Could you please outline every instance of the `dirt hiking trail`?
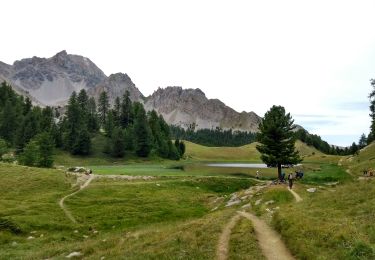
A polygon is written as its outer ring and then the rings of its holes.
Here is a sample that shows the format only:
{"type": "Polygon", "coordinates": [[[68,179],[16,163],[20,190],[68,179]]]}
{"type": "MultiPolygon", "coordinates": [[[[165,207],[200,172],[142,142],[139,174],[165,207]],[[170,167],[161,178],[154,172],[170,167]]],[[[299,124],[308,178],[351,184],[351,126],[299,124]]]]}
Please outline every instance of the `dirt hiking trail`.
{"type": "Polygon", "coordinates": [[[216,254],[218,260],[224,260],[228,259],[228,256],[229,242],[232,229],[233,229],[241,217],[239,214],[237,214],[231,218],[229,222],[224,228],[220,236],[219,240],[216,254]]]}
{"type": "Polygon", "coordinates": [[[68,198],[75,195],[82,190],[87,187],[90,183],[95,177],[94,175],[90,175],[87,179],[80,187],[78,190],[72,193],[67,195],[64,197],[59,201],[59,205],[64,212],[67,217],[74,223],[78,223],[77,222],[71,213],[64,205],[64,200],[68,198]]]}
{"type": "Polygon", "coordinates": [[[242,216],[250,220],[253,224],[255,230],[259,245],[265,257],[270,260],[285,260],[294,259],[294,258],[281,239],[280,235],[270,228],[265,222],[254,215],[250,213],[239,211],[238,213],[242,216]]]}
{"type": "MultiPolygon", "coordinates": [[[[281,236],[271,228],[261,219],[254,215],[254,214],[242,211],[237,211],[237,214],[232,217],[229,221],[224,227],[219,239],[216,251],[216,258],[219,260],[225,260],[229,258],[229,244],[232,230],[237,224],[241,217],[245,218],[252,222],[258,242],[258,244],[265,258],[271,260],[284,260],[295,259],[292,255],[281,239],[281,236]]],[[[248,189],[245,193],[251,196],[258,192],[262,189],[270,185],[269,183],[265,186],[254,186],[248,189]]],[[[293,195],[297,203],[303,200],[297,193],[292,190],[288,189],[293,195]]]]}
{"type": "Polygon", "coordinates": [[[288,188],[288,189],[294,197],[297,203],[298,202],[299,202],[303,200],[294,190],[288,188]]]}

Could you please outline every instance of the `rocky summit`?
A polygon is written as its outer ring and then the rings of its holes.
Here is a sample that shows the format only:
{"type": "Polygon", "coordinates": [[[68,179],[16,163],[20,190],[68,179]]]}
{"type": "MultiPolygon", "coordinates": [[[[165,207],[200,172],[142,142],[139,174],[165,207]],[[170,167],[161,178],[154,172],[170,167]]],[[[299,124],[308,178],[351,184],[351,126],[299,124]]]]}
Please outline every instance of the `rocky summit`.
{"type": "Polygon", "coordinates": [[[65,103],[68,99],[73,91],[78,91],[82,89],[87,89],[95,87],[99,83],[106,79],[105,74],[92,62],[87,58],[76,55],[70,55],[63,51],[50,58],[42,58],[36,57],[24,59],[17,61],[11,66],[4,63],[0,64],[0,69],[1,77],[7,81],[18,90],[21,90],[27,93],[42,105],[60,105],[65,103]]]}
{"type": "Polygon", "coordinates": [[[100,97],[99,96],[101,92],[106,91],[108,95],[111,104],[113,104],[116,97],[122,97],[128,90],[130,94],[130,99],[133,101],[144,102],[145,97],[143,95],[135,85],[127,74],[119,73],[115,73],[117,74],[112,74],[107,78],[103,81],[99,83],[96,87],[88,89],[88,95],[96,97],[100,97]]]}
{"type": "Polygon", "coordinates": [[[180,126],[184,128],[193,127],[196,129],[207,129],[217,128],[256,132],[261,119],[253,112],[248,113],[246,112],[239,113],[224,104],[224,103],[217,99],[208,99],[200,89],[183,89],[180,87],[168,87],[164,89],[160,88],[149,97],[148,97],[144,107],[148,110],[154,109],[160,114],[162,114],[166,121],[171,124],[180,126]]]}
{"type": "Polygon", "coordinates": [[[109,97],[110,103],[113,104],[115,98],[123,96],[125,91],[129,91],[131,100],[144,103],[147,110],[154,109],[166,119],[167,123],[180,126],[184,128],[192,127],[196,129],[217,128],[256,132],[261,119],[253,112],[245,112],[239,113],[226,105],[218,99],[208,99],[200,89],[184,89],[180,87],[174,87],[160,88],[149,97],[145,97],[139,90],[127,74],[118,73],[108,76],[89,59],[82,56],[69,54],[64,50],[49,58],[32,57],[16,61],[11,66],[0,61],[0,81],[4,80],[11,84],[15,91],[32,99],[34,103],[44,106],[62,106],[66,104],[73,91],[79,92],[81,89],[85,89],[89,95],[98,99],[101,92],[106,91],[109,97]]]}

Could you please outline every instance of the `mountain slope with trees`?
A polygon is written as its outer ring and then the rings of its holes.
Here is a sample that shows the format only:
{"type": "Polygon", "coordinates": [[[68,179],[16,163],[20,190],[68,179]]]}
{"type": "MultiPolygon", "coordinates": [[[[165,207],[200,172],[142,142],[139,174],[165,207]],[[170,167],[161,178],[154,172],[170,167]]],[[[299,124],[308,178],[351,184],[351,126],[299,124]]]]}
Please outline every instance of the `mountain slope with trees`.
{"type": "Polygon", "coordinates": [[[94,98],[97,103],[101,93],[106,91],[110,105],[115,104],[117,98],[122,98],[126,91],[129,91],[131,101],[144,103],[146,111],[156,110],[158,114],[163,116],[167,123],[181,126],[185,128],[194,124],[195,129],[212,128],[219,127],[228,130],[230,129],[253,132],[257,130],[260,118],[253,112],[237,112],[217,99],[208,99],[200,89],[183,89],[179,87],[168,87],[164,89],[159,89],[149,97],[145,97],[139,90],[128,75],[123,73],[116,73],[108,76],[88,58],[78,55],[69,54],[65,51],[61,51],[52,57],[48,58],[35,57],[16,61],[11,65],[0,62],[0,80],[4,80],[14,88],[17,93],[27,96],[36,104],[54,106],[65,106],[74,90],[77,94],[82,89],[87,90],[87,95],[94,98]]]}
{"type": "Polygon", "coordinates": [[[106,152],[112,156],[123,158],[128,152],[141,157],[147,157],[151,154],[164,158],[176,160],[180,159],[185,151],[184,143],[176,140],[175,144],[172,143],[170,129],[162,116],[157,115],[155,111],[146,112],[142,104],[130,101],[130,93],[126,91],[122,99],[118,98],[114,106],[110,106],[106,92],[101,92],[98,107],[94,98],[88,96],[84,89],[77,93],[73,91],[65,110],[65,114],[60,115],[58,110],[48,106],[44,108],[33,106],[30,99],[17,94],[8,83],[2,82],[0,88],[0,148],[2,157],[10,151],[15,151],[13,160],[17,159],[20,163],[31,166],[48,167],[53,166],[53,152],[55,148],[67,151],[73,155],[88,156],[92,150],[91,140],[96,135],[104,135],[107,139],[106,152]]]}

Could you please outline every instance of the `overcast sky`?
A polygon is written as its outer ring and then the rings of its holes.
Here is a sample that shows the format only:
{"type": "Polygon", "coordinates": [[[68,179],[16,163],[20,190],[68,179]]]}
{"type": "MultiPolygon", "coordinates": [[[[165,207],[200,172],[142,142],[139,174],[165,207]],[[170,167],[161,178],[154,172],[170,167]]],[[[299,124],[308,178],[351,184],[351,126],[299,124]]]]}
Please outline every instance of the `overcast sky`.
{"type": "Polygon", "coordinates": [[[238,111],[253,111],[262,116],[273,105],[283,105],[293,116],[296,123],[300,124],[312,133],[318,134],[331,143],[339,145],[348,145],[358,140],[360,135],[369,131],[368,94],[371,90],[369,79],[375,77],[375,1],[328,1],[279,0],[271,1],[256,1],[244,0],[222,1],[218,0],[180,1],[176,0],[126,1],[121,0],[91,1],[66,0],[62,1],[39,0],[27,1],[14,0],[1,2],[1,36],[0,60],[11,64],[16,60],[31,56],[49,57],[62,50],[88,57],[107,74],[123,72],[128,74],[143,94],[148,95],[159,87],[178,86],[185,88],[199,88],[205,92],[208,98],[217,98],[238,111]]]}

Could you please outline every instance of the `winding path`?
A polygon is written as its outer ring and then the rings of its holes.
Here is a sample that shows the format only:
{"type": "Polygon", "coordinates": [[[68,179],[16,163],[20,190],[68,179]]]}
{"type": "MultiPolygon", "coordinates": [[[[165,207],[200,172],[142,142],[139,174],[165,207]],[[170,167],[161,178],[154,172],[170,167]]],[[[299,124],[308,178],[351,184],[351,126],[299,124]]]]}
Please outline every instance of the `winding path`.
{"type": "Polygon", "coordinates": [[[90,175],[90,177],[82,184],[78,190],[70,194],[69,194],[64,197],[59,201],[59,205],[64,212],[67,217],[74,223],[78,223],[77,222],[71,213],[64,205],[64,200],[68,198],[75,195],[82,190],[87,187],[90,183],[95,177],[94,175],[90,175]]]}
{"type": "Polygon", "coordinates": [[[228,257],[229,242],[231,233],[232,230],[240,219],[242,217],[238,214],[231,218],[229,222],[224,228],[220,236],[218,244],[216,253],[217,257],[218,260],[226,260],[228,257]]]}
{"type": "Polygon", "coordinates": [[[294,197],[297,203],[298,202],[299,202],[303,200],[294,190],[288,188],[288,189],[292,194],[294,197]]]}
{"type": "Polygon", "coordinates": [[[239,211],[238,213],[252,222],[255,230],[259,245],[265,257],[270,260],[285,260],[294,259],[294,258],[281,239],[280,235],[270,228],[265,222],[254,215],[250,213],[239,211]]]}
{"type": "MultiPolygon", "coordinates": [[[[262,220],[253,214],[247,212],[241,211],[237,211],[237,214],[233,216],[223,229],[218,242],[216,253],[217,259],[222,260],[228,259],[229,245],[231,233],[232,230],[240,219],[242,217],[243,217],[251,221],[253,224],[260,249],[261,248],[262,252],[266,259],[273,260],[284,260],[295,259],[292,255],[281,239],[281,236],[270,227],[262,220]]],[[[288,189],[293,195],[297,203],[303,200],[294,190],[288,189]]],[[[258,191],[255,185],[254,187],[250,188],[251,192],[258,191]]]]}

